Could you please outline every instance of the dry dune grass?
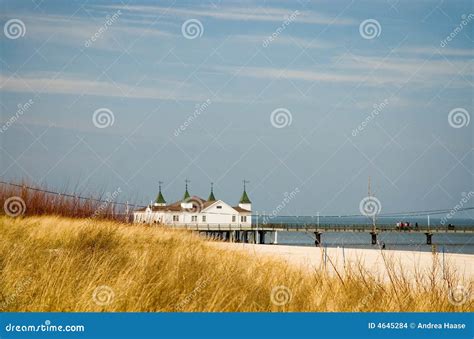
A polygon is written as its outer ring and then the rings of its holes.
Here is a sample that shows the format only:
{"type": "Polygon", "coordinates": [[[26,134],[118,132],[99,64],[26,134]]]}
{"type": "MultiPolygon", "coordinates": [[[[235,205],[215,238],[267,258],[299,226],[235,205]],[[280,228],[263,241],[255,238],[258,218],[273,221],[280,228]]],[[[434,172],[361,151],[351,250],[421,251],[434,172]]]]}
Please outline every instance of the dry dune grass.
{"type": "Polygon", "coordinates": [[[324,271],[304,272],[277,261],[255,258],[243,253],[217,249],[191,233],[163,228],[131,225],[116,222],[46,216],[14,218],[0,216],[0,311],[153,311],[227,312],[234,311],[454,311],[473,311],[472,300],[456,307],[448,301],[446,283],[437,280],[430,285],[410,287],[401,280],[385,285],[372,277],[354,272],[341,277],[325,275],[324,271]]]}
{"type": "Polygon", "coordinates": [[[32,187],[33,185],[27,182],[7,184],[0,183],[0,203],[4,208],[4,212],[8,211],[12,214],[33,215],[56,215],[69,217],[102,219],[125,220],[125,207],[114,204],[114,201],[120,193],[120,188],[114,192],[106,193],[104,190],[95,196],[90,196],[85,199],[78,198],[81,194],[74,190],[70,191],[66,189],[61,190],[60,195],[51,193],[46,186],[38,187],[32,187]]]}

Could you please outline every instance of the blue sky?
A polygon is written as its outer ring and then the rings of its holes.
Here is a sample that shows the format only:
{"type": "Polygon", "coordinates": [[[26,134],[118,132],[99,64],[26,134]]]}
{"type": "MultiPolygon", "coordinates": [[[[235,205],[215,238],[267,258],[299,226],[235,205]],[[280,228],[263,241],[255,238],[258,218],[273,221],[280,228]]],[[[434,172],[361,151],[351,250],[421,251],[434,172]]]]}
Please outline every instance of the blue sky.
{"type": "Polygon", "coordinates": [[[474,190],[473,122],[467,123],[474,111],[473,99],[474,13],[472,1],[278,1],[174,2],[46,1],[1,1],[1,115],[3,128],[0,134],[0,176],[8,180],[24,180],[58,189],[67,187],[87,194],[120,187],[123,193],[117,200],[144,203],[155,198],[159,179],[164,181],[164,197],[171,202],[182,196],[185,177],[191,180],[191,193],[206,197],[212,180],[217,197],[235,204],[241,193],[242,179],[249,179],[248,190],[256,211],[271,211],[294,189],[300,191],[281,214],[331,214],[358,213],[360,200],[367,195],[367,177],[371,176],[373,191],[382,203],[382,212],[451,208],[468,192],[474,190]],[[21,21],[20,32],[6,33],[14,18],[21,21]],[[97,110],[113,120],[98,121],[92,119],[97,110]],[[450,112],[463,119],[459,125],[449,119],[450,112]],[[198,32],[184,30],[189,19],[198,32]],[[20,114],[18,105],[33,102],[20,114]]]}

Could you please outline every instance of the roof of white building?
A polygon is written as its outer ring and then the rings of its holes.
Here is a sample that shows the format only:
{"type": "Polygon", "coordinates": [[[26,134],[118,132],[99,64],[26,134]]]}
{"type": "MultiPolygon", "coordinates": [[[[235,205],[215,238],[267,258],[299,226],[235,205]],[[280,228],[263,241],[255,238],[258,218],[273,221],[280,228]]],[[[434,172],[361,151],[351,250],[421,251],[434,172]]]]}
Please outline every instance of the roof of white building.
{"type": "MultiPolygon", "coordinates": [[[[164,212],[199,212],[203,211],[207,208],[222,200],[215,200],[211,201],[207,200],[207,201],[200,197],[196,196],[191,196],[184,200],[177,201],[173,203],[168,205],[162,206],[153,205],[136,210],[138,212],[142,211],[142,212],[146,211],[148,207],[150,207],[153,212],[163,211],[164,212]],[[191,203],[193,207],[191,208],[185,208],[180,204],[184,202],[187,203],[191,203]]],[[[238,206],[230,206],[235,210],[240,213],[247,212],[252,212],[242,208],[238,206]]]]}
{"type": "MultiPolygon", "coordinates": [[[[186,185],[185,188],[185,192],[182,200],[177,201],[171,204],[165,205],[166,203],[161,191],[161,182],[159,182],[159,192],[155,204],[136,210],[136,212],[145,212],[149,207],[154,212],[160,211],[167,212],[200,212],[204,210],[214,204],[223,200],[216,200],[213,190],[213,183],[211,183],[211,191],[208,200],[206,200],[200,197],[195,195],[191,196],[188,191],[188,184],[189,180],[185,180],[186,185]],[[193,207],[191,208],[186,208],[182,206],[182,203],[191,203],[193,207]]],[[[246,192],[245,185],[246,181],[244,181],[244,191],[239,203],[247,204],[251,203],[246,192]]],[[[241,213],[250,212],[252,211],[239,207],[241,206],[231,206],[235,211],[241,213]]]]}

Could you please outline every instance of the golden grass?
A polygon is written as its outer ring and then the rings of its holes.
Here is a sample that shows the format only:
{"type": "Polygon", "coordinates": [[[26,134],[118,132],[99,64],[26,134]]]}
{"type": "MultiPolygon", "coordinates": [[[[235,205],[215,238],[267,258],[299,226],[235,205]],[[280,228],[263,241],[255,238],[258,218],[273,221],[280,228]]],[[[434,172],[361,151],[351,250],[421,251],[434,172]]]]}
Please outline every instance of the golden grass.
{"type": "Polygon", "coordinates": [[[472,300],[456,307],[449,302],[446,282],[437,280],[431,284],[410,286],[408,282],[398,279],[386,284],[365,274],[354,272],[340,276],[329,276],[322,271],[304,272],[278,261],[252,257],[243,253],[216,249],[194,234],[164,228],[125,224],[116,222],[46,216],[21,218],[0,217],[0,311],[72,312],[109,311],[189,311],[193,312],[314,311],[473,311],[472,300]]]}
{"type": "Polygon", "coordinates": [[[83,218],[106,219],[124,221],[126,218],[124,205],[114,205],[114,194],[120,194],[121,190],[120,188],[113,193],[107,194],[103,191],[95,196],[88,196],[87,199],[79,199],[80,194],[74,190],[70,193],[66,188],[61,191],[61,195],[49,193],[48,187],[44,186],[38,187],[30,187],[33,185],[26,182],[22,182],[9,185],[0,183],[0,203],[3,208],[2,212],[6,214],[11,213],[30,216],[35,215],[56,215],[68,217],[83,218]],[[8,203],[8,199],[13,199],[14,202],[8,203]]]}

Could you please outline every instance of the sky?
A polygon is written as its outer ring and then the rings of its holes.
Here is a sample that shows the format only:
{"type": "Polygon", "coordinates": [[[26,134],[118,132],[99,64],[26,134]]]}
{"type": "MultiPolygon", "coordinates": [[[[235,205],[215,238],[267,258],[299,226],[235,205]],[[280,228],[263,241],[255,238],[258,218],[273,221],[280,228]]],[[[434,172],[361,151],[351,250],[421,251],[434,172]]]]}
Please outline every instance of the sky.
{"type": "Polygon", "coordinates": [[[216,197],[235,205],[242,194],[242,180],[248,179],[247,190],[255,211],[270,212],[280,206],[279,215],[333,215],[359,213],[361,201],[368,195],[368,177],[382,213],[453,208],[474,189],[473,45],[474,10],[472,1],[405,0],[327,1],[140,1],[5,1],[1,2],[0,77],[0,178],[86,194],[121,190],[117,200],[143,204],[155,199],[159,181],[163,181],[163,195],[169,203],[182,198],[185,178],[190,180],[190,193],[207,198],[212,181],[216,197]]]}

